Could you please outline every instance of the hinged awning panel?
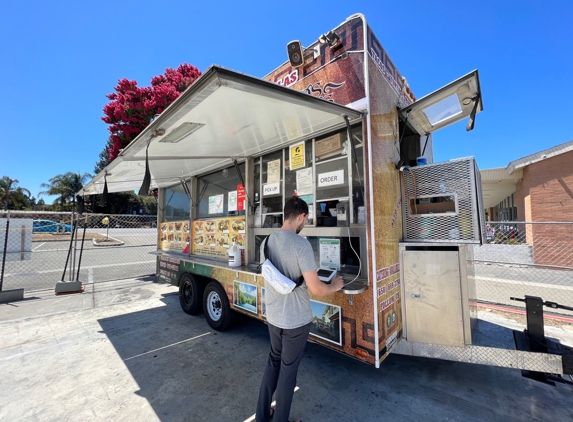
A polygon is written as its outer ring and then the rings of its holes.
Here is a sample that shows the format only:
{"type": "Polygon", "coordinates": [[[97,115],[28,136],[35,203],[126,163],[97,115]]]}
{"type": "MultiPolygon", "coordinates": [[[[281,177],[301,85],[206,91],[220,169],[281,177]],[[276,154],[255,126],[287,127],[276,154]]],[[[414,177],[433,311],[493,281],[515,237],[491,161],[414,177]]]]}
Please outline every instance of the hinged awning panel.
{"type": "MultiPolygon", "coordinates": [[[[432,93],[420,99],[407,107],[400,110],[402,117],[422,136],[429,134],[459,121],[465,118],[473,116],[483,110],[478,71],[475,70],[432,93]]],[[[473,126],[467,130],[472,130],[473,126]]]]}
{"type": "MultiPolygon", "coordinates": [[[[134,140],[108,168],[108,190],[113,193],[126,186],[130,186],[129,190],[138,189],[144,176],[146,147],[149,142],[148,153],[153,186],[163,187],[172,185],[183,179],[231,164],[231,158],[242,159],[281,147],[310,137],[317,133],[344,125],[344,114],[352,121],[362,117],[360,112],[272,83],[217,67],[212,67],[200,78],[134,140]],[[125,182],[124,177],[129,177],[129,183],[125,182]]],[[[103,192],[103,171],[84,188],[85,195],[103,192]]]]}

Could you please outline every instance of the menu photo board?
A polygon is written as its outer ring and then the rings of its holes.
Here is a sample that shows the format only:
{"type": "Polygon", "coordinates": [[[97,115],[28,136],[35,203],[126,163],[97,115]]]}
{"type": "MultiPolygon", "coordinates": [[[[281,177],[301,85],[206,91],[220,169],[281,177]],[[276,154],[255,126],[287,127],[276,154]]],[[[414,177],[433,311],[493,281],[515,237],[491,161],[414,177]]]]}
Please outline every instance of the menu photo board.
{"type": "Polygon", "coordinates": [[[245,217],[232,217],[228,218],[208,219],[194,220],[192,228],[192,252],[193,254],[206,256],[228,260],[228,250],[232,245],[233,241],[241,249],[242,263],[245,264],[245,250],[246,240],[245,236],[246,230],[246,221],[245,217]]]}
{"type": "Polygon", "coordinates": [[[160,224],[159,231],[159,249],[165,251],[170,251],[184,253],[189,253],[189,243],[190,239],[189,220],[184,221],[164,222],[160,224]]]}

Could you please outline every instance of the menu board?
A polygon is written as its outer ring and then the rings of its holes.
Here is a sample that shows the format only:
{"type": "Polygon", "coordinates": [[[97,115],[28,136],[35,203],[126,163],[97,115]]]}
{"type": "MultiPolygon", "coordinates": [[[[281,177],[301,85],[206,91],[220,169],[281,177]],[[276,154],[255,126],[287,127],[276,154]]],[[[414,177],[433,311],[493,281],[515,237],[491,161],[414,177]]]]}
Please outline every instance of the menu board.
{"type": "Polygon", "coordinates": [[[192,230],[192,254],[201,255],[224,259],[228,258],[227,251],[234,241],[241,250],[243,265],[245,262],[244,250],[245,244],[246,221],[245,217],[231,217],[229,218],[194,220],[192,230]]]}
{"type": "Polygon", "coordinates": [[[189,220],[184,221],[164,222],[160,224],[159,241],[159,250],[187,253],[189,252],[189,242],[190,238],[189,225],[189,220]]]}

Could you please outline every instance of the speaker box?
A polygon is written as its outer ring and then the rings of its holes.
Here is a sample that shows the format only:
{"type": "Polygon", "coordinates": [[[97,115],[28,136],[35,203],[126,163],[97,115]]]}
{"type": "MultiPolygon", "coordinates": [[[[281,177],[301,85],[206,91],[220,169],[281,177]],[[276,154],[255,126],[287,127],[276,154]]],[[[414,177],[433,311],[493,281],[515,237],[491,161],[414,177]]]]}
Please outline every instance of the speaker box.
{"type": "Polygon", "coordinates": [[[299,67],[304,64],[303,51],[300,41],[296,40],[287,44],[287,48],[288,58],[291,66],[295,67],[299,67]]]}

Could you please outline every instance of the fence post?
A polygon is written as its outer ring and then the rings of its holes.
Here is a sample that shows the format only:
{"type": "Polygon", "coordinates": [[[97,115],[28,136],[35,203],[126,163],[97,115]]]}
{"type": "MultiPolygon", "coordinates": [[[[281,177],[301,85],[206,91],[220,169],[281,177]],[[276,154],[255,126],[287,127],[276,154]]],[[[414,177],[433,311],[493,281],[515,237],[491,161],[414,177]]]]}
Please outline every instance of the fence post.
{"type": "Polygon", "coordinates": [[[5,263],[7,251],[8,236],[9,232],[10,214],[9,209],[7,215],[6,227],[6,231],[4,240],[4,244],[2,260],[2,265],[0,277],[0,292],[2,292],[5,267],[5,263]]]}
{"type": "MultiPolygon", "coordinates": [[[[76,222],[76,233],[74,242],[73,247],[73,253],[72,258],[71,267],[69,275],[70,277],[70,281],[74,281],[75,267],[76,262],[77,240],[77,232],[79,224],[79,215],[76,222]]],[[[71,219],[72,221],[72,227],[74,227],[74,221],[76,214],[74,209],[72,209],[71,219]]]]}

